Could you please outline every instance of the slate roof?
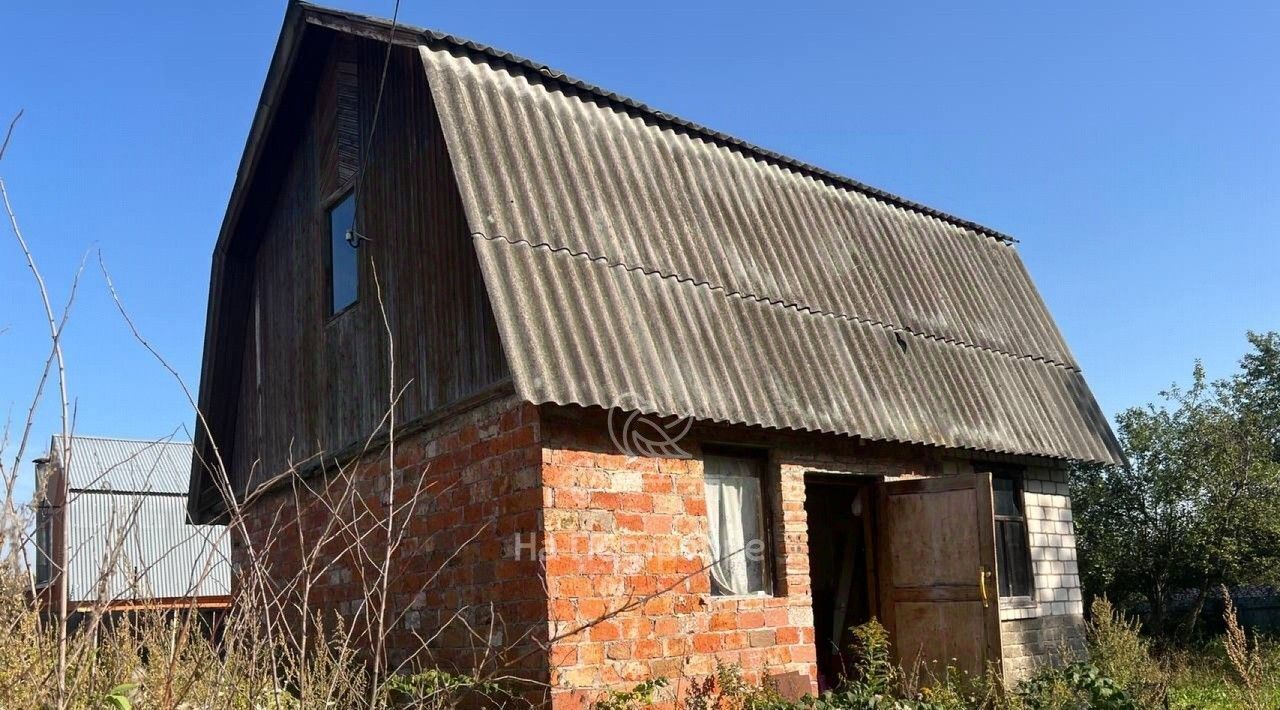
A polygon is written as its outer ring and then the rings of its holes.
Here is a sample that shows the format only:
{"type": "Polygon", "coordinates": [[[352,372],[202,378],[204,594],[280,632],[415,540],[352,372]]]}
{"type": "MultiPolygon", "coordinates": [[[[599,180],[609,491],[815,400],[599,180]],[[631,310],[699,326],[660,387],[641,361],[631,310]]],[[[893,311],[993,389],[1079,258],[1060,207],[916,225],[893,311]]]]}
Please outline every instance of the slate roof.
{"type": "MultiPolygon", "coordinates": [[[[1007,235],[681,119],[510,53],[438,32],[298,2],[291,4],[215,254],[215,294],[221,293],[219,269],[299,37],[307,27],[321,27],[403,46],[419,47],[518,394],[530,402],[605,407],[628,401],[651,413],[780,429],[823,432],[960,449],[1109,462],[1121,459],[1116,442],[1068,347],[1007,235]]],[[[210,329],[217,328],[218,306],[211,298],[210,329]]]]}
{"type": "Polygon", "coordinates": [[[1117,461],[1115,441],[1067,346],[1011,243],[965,223],[894,200],[693,128],[672,125],[624,102],[609,100],[490,52],[452,43],[420,50],[517,390],[527,401],[611,408],[626,400],[653,414],[994,452],[1101,461],[1117,461]]]}

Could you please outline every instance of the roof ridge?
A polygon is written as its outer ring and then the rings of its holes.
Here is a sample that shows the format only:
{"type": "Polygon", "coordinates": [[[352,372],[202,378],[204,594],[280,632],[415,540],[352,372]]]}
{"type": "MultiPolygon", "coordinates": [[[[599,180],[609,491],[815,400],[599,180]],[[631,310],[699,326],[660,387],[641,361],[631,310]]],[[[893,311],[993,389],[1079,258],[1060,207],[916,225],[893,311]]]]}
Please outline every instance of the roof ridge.
{"type": "Polygon", "coordinates": [[[307,12],[336,16],[347,20],[380,26],[388,31],[390,37],[394,31],[410,34],[486,56],[533,72],[541,76],[639,112],[657,120],[796,170],[824,179],[836,186],[855,191],[875,199],[946,222],[1010,245],[1019,241],[1008,234],[867,184],[852,178],[770,149],[653,107],[645,103],[609,90],[523,56],[445,32],[403,24],[372,16],[299,1],[297,5],[307,12]]]}
{"type": "Polygon", "coordinates": [[[889,331],[975,350],[988,352],[1017,360],[1030,360],[1077,373],[1083,373],[1080,367],[1047,356],[1016,353],[955,338],[929,333],[875,318],[819,309],[799,302],[737,290],[705,280],[683,275],[672,271],[665,272],[659,268],[630,264],[620,260],[545,242],[535,242],[527,239],[502,235],[491,235],[478,231],[472,231],[469,236],[482,238],[488,241],[502,241],[515,246],[526,246],[532,249],[544,249],[551,253],[562,252],[573,258],[583,258],[589,261],[600,263],[610,268],[619,268],[694,286],[722,292],[726,296],[778,306],[815,316],[828,317],[860,324],[879,327],[889,331]]]}

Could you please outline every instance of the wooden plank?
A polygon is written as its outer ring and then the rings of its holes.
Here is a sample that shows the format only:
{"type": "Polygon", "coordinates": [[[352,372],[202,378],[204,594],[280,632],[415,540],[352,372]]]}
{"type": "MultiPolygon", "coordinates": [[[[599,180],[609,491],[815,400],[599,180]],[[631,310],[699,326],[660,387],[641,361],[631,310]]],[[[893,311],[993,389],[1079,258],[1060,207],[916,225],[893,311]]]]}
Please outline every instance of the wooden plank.
{"type": "Polygon", "coordinates": [[[236,454],[233,469],[246,486],[257,487],[294,463],[353,449],[379,428],[391,400],[388,324],[395,350],[394,376],[401,396],[395,415],[403,427],[510,378],[449,160],[420,60],[412,50],[395,50],[390,61],[377,132],[370,136],[377,99],[377,82],[358,81],[360,142],[368,148],[367,172],[360,182],[359,228],[370,239],[360,246],[358,302],[334,319],[327,318],[328,283],[325,271],[329,238],[325,201],[343,182],[337,87],[344,62],[355,62],[359,76],[381,76],[386,45],[347,38],[353,50],[333,44],[310,95],[304,121],[293,128],[298,143],[281,162],[278,197],[270,204],[255,257],[251,292],[258,291],[260,324],[242,322],[235,413],[237,439],[246,444],[236,454]]]}
{"type": "Polygon", "coordinates": [[[880,486],[877,510],[880,524],[881,608],[900,661],[906,665],[939,663],[953,665],[972,674],[984,673],[989,663],[1001,663],[998,594],[993,585],[995,556],[990,474],[963,474],[936,478],[886,482],[880,486]]]}

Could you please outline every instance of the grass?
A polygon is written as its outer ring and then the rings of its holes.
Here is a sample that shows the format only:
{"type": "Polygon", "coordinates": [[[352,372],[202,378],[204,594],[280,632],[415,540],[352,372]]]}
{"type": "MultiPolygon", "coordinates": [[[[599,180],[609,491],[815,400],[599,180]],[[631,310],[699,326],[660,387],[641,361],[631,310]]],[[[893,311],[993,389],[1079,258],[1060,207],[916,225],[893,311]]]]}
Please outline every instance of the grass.
{"type": "MultiPolygon", "coordinates": [[[[1175,710],[1224,710],[1251,707],[1246,690],[1227,656],[1221,638],[1200,647],[1169,653],[1164,658],[1169,674],[1169,707],[1175,710]]],[[[1264,639],[1259,643],[1263,660],[1264,682],[1259,692],[1260,708],[1280,708],[1280,648],[1272,639],[1264,639]]]]}

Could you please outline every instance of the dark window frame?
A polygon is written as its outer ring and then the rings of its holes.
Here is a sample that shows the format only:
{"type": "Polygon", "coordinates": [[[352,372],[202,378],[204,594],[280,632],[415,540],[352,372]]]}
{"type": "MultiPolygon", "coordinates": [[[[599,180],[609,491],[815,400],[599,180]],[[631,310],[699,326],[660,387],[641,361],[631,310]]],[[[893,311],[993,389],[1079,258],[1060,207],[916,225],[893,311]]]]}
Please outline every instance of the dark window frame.
{"type": "Polygon", "coordinates": [[[993,523],[998,572],[997,587],[999,597],[1004,600],[1023,601],[1034,601],[1036,593],[1034,566],[1031,555],[1030,531],[1026,515],[1024,476],[1022,471],[1005,467],[991,467],[993,493],[993,523]],[[1002,488],[1011,493],[1015,512],[1000,512],[999,493],[1002,488]]]}
{"type": "Polygon", "coordinates": [[[765,541],[764,558],[762,566],[764,591],[744,595],[738,595],[716,592],[716,582],[711,580],[711,596],[724,598],[741,597],[775,597],[779,595],[778,563],[779,557],[775,532],[775,500],[774,483],[779,479],[774,474],[774,463],[767,448],[752,447],[727,444],[706,444],[701,447],[705,493],[705,480],[707,473],[707,459],[714,458],[749,460],[755,465],[760,487],[760,502],[761,538],[765,541]]]}
{"type": "Polygon", "coordinates": [[[53,559],[54,533],[53,528],[54,514],[54,508],[45,503],[38,506],[35,533],[36,568],[36,586],[43,587],[53,582],[53,559]]]}
{"type": "Polygon", "coordinates": [[[323,214],[325,241],[324,255],[325,275],[326,322],[331,322],[350,311],[360,303],[361,268],[360,245],[349,246],[355,252],[354,267],[354,294],[352,300],[339,308],[335,301],[334,284],[334,242],[333,213],[349,199],[353,200],[352,213],[353,219],[351,228],[353,230],[360,205],[356,199],[354,182],[349,182],[324,200],[321,205],[323,214]]]}

